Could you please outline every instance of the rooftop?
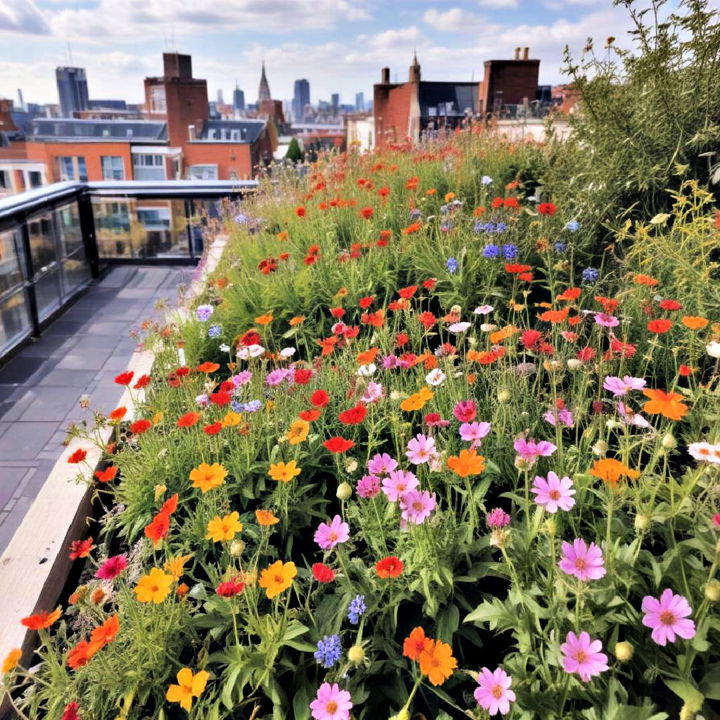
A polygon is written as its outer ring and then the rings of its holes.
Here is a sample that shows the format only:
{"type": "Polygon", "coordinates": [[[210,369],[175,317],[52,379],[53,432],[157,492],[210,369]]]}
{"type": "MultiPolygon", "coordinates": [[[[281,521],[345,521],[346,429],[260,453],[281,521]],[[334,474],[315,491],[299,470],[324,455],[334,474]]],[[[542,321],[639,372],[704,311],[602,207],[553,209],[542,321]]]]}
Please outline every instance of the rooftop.
{"type": "Polygon", "coordinates": [[[56,119],[48,118],[37,118],[30,122],[28,128],[28,136],[35,140],[42,141],[53,141],[86,140],[105,141],[110,140],[140,142],[144,141],[163,142],[167,140],[167,127],[165,122],[153,120],[123,120],[77,119],[65,118],[56,119]]]}

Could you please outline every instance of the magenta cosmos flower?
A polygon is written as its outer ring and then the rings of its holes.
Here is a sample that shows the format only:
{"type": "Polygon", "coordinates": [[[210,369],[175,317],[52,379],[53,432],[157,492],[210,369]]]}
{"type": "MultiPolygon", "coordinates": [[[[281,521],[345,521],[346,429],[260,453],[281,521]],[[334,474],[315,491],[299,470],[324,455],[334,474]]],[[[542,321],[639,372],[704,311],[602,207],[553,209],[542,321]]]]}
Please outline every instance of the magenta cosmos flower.
{"type": "Polygon", "coordinates": [[[423,523],[436,507],[436,502],[435,493],[432,494],[427,491],[411,490],[402,495],[400,499],[401,516],[404,521],[419,525],[423,523]]]}
{"type": "Polygon", "coordinates": [[[435,441],[432,437],[428,437],[422,434],[417,434],[414,438],[409,441],[406,455],[409,461],[415,465],[423,464],[428,462],[437,455],[437,450],[435,445],[435,441]]]}
{"type": "Polygon", "coordinates": [[[339,515],[335,515],[330,523],[321,523],[318,527],[314,535],[315,542],[324,550],[329,550],[341,543],[346,542],[349,538],[349,525],[343,521],[339,515]]]}
{"type": "Polygon", "coordinates": [[[368,462],[368,469],[371,474],[380,476],[388,474],[397,468],[399,463],[387,453],[376,453],[368,462]]]}
{"type": "Polygon", "coordinates": [[[607,656],[601,652],[602,646],[600,640],[592,640],[587,632],[581,632],[578,637],[571,630],[566,637],[566,642],[561,645],[563,668],[567,673],[577,673],[583,682],[588,682],[590,678],[608,669],[607,656]]]}
{"type": "Polygon", "coordinates": [[[416,476],[410,471],[398,470],[394,470],[382,481],[382,489],[390,502],[397,502],[405,492],[416,489],[419,485],[419,482],[416,476]]]}
{"type": "Polygon", "coordinates": [[[612,315],[604,313],[595,313],[595,323],[601,326],[606,327],[616,327],[620,322],[618,318],[612,315]]]}
{"type": "Polygon", "coordinates": [[[516,700],[515,693],[509,689],[512,683],[512,678],[501,668],[497,668],[493,672],[484,667],[480,672],[478,679],[479,686],[474,692],[475,699],[482,708],[488,711],[491,716],[497,713],[506,714],[510,711],[510,704],[516,700]]]}
{"type": "Polygon", "coordinates": [[[514,442],[514,449],[523,460],[528,461],[533,461],[538,457],[544,457],[551,456],[557,450],[557,446],[548,441],[537,441],[533,439],[529,439],[522,437],[518,437],[514,442]]]}
{"type": "Polygon", "coordinates": [[[325,682],[320,687],[317,692],[316,699],[311,702],[310,706],[314,720],[349,720],[350,716],[349,712],[353,706],[350,693],[340,689],[338,685],[325,682]]]}
{"type": "Polygon", "coordinates": [[[559,567],[562,571],[583,581],[601,579],[606,573],[602,552],[600,548],[591,542],[589,546],[583,540],[578,538],[573,541],[572,545],[566,541],[562,543],[563,558],[559,561],[559,567]]]}
{"type": "Polygon", "coordinates": [[[127,559],[125,555],[117,555],[106,559],[99,567],[95,574],[95,577],[104,580],[112,580],[122,573],[127,568],[127,559]]]}
{"type": "Polygon", "coordinates": [[[665,589],[659,599],[649,596],[644,596],[642,603],[642,609],[645,614],[642,621],[643,625],[652,629],[652,638],[659,646],[665,646],[668,641],[675,642],[677,637],[689,639],[695,636],[696,630],[694,622],[688,618],[692,610],[685,596],[675,594],[669,589],[665,589]]]}
{"type": "Polygon", "coordinates": [[[575,493],[572,480],[568,477],[558,478],[557,474],[551,471],[549,471],[546,478],[539,476],[535,477],[531,490],[536,496],[536,503],[552,514],[559,509],[566,511],[570,510],[575,504],[575,499],[572,497],[575,493]]]}
{"type": "Polygon", "coordinates": [[[376,496],[380,491],[381,481],[379,477],[372,475],[365,475],[357,482],[357,492],[359,496],[366,499],[370,499],[376,496]]]}
{"type": "Polygon", "coordinates": [[[460,436],[463,441],[470,442],[472,443],[471,447],[479,447],[483,438],[485,438],[489,433],[491,429],[491,424],[487,422],[472,422],[468,423],[464,423],[460,426],[459,431],[460,436]]]}
{"type": "Polygon", "coordinates": [[[612,393],[614,397],[625,396],[631,391],[644,389],[646,382],[643,378],[637,378],[627,375],[622,378],[612,376],[607,376],[603,383],[603,388],[612,393]]]}

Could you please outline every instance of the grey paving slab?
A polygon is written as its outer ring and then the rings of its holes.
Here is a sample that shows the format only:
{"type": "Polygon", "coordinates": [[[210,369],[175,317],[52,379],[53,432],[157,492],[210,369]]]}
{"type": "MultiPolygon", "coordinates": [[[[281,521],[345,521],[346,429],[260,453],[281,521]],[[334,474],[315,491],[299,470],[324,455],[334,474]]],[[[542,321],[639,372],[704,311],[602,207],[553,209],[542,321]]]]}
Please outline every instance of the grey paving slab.
{"type": "Polygon", "coordinates": [[[0,425],[7,424],[9,426],[0,438],[0,461],[7,459],[19,460],[31,460],[37,457],[39,453],[43,451],[53,433],[57,431],[59,422],[21,422],[1,423],[0,425]]]}
{"type": "Polygon", "coordinates": [[[71,387],[83,389],[87,387],[89,380],[93,375],[86,370],[73,370],[57,369],[54,367],[41,373],[37,377],[36,382],[37,386],[71,387]]]}
{"type": "Polygon", "coordinates": [[[51,387],[53,388],[38,389],[34,392],[36,396],[34,398],[20,417],[20,421],[56,421],[62,421],[67,414],[67,407],[77,404],[82,393],[80,389],[72,387],[51,387]]]}
{"type": "Polygon", "coordinates": [[[5,509],[11,499],[16,493],[24,479],[28,474],[30,467],[0,467],[0,509],[5,509]]]}

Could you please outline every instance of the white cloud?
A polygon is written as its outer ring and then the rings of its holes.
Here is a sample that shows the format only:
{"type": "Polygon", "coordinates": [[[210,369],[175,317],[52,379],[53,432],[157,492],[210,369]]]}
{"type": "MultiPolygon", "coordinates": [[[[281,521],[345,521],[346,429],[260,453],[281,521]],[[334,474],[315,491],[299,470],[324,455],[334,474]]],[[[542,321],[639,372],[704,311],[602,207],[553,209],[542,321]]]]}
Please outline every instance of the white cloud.
{"type": "Polygon", "coordinates": [[[460,8],[455,7],[443,12],[433,8],[427,10],[423,15],[423,21],[435,30],[450,32],[474,32],[481,29],[484,21],[480,16],[460,8]]]}
{"type": "Polygon", "coordinates": [[[50,28],[44,17],[33,0],[0,0],[0,32],[8,32],[38,35],[50,35],[50,28]]]}
{"type": "MultiPolygon", "coordinates": [[[[518,6],[518,0],[478,0],[480,6],[484,7],[499,8],[514,8],[518,6]]],[[[591,0],[594,2],[597,0],[591,0]]]]}

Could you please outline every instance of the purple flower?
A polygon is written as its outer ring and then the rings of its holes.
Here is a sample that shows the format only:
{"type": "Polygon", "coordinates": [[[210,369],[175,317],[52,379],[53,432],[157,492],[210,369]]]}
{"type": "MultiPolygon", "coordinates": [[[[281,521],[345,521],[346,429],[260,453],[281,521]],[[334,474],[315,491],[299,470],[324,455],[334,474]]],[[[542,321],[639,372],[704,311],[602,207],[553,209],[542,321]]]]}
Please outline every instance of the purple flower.
{"type": "Polygon", "coordinates": [[[435,445],[435,440],[431,437],[426,436],[422,434],[417,434],[414,438],[409,441],[407,450],[405,454],[409,461],[415,465],[425,464],[438,454],[435,445]]]}
{"type": "Polygon", "coordinates": [[[512,678],[501,667],[492,672],[487,668],[483,666],[478,677],[479,686],[474,692],[475,699],[482,708],[488,711],[491,716],[499,713],[504,715],[510,712],[510,704],[516,700],[515,693],[509,689],[512,683],[512,678]]]}
{"type": "Polygon", "coordinates": [[[557,450],[557,446],[548,441],[537,441],[533,439],[528,439],[524,437],[518,437],[514,442],[514,448],[523,460],[529,462],[533,461],[538,457],[546,457],[550,456],[557,450]]]}
{"type": "Polygon", "coordinates": [[[612,393],[614,397],[626,396],[630,391],[641,390],[646,387],[646,380],[641,378],[637,378],[627,375],[622,378],[612,376],[607,376],[603,383],[603,388],[612,393]]]}
{"type": "Polygon", "coordinates": [[[206,322],[214,312],[213,306],[205,304],[197,307],[196,312],[196,316],[198,320],[202,322],[206,322]]]}
{"type": "Polygon", "coordinates": [[[435,493],[431,494],[427,491],[411,490],[402,495],[400,499],[401,516],[404,521],[419,525],[423,523],[436,507],[436,502],[435,493]]]}
{"type": "Polygon", "coordinates": [[[620,322],[618,318],[612,315],[604,313],[595,313],[595,323],[603,327],[616,327],[620,322]]]}
{"type": "Polygon", "coordinates": [[[549,513],[553,514],[559,509],[566,511],[570,510],[575,504],[575,499],[572,497],[575,493],[572,480],[568,477],[559,478],[555,472],[551,471],[547,475],[547,479],[540,476],[535,477],[531,490],[536,496],[536,503],[546,509],[549,513]]]}
{"type": "Polygon", "coordinates": [[[486,522],[489,528],[501,528],[510,524],[511,516],[500,508],[494,508],[486,515],[486,522]]]}
{"type": "Polygon", "coordinates": [[[248,370],[244,370],[235,375],[231,377],[231,381],[232,381],[236,388],[240,387],[248,383],[252,380],[252,372],[248,370]]]}
{"type": "Polygon", "coordinates": [[[582,581],[601,579],[606,573],[602,552],[600,548],[592,542],[588,546],[584,540],[577,538],[571,544],[567,542],[562,543],[563,557],[558,564],[559,568],[567,574],[575,577],[582,581]]]}
{"type": "Polygon", "coordinates": [[[608,669],[607,657],[602,651],[602,643],[598,640],[592,640],[587,632],[582,632],[578,636],[572,631],[567,634],[566,642],[561,645],[562,658],[564,670],[569,673],[577,673],[583,682],[588,682],[592,676],[598,675],[608,669]]]}
{"type": "Polygon", "coordinates": [[[315,542],[324,550],[329,550],[341,543],[346,542],[349,538],[349,525],[343,521],[339,515],[335,515],[331,522],[326,522],[319,525],[314,535],[315,542]]]}
{"type": "Polygon", "coordinates": [[[571,411],[566,408],[559,409],[551,408],[542,415],[544,419],[553,426],[556,426],[559,422],[568,427],[572,427],[574,423],[574,417],[571,411]]]}
{"type": "Polygon", "coordinates": [[[266,384],[269,386],[276,386],[282,383],[291,373],[290,369],[284,368],[279,368],[274,370],[267,374],[266,379],[266,384]]]}
{"type": "Polygon", "coordinates": [[[399,463],[387,453],[376,453],[368,462],[368,470],[371,474],[380,476],[388,474],[397,468],[399,463]]]}
{"type": "Polygon", "coordinates": [[[695,623],[688,618],[692,610],[685,596],[674,594],[670,588],[664,590],[659,599],[649,596],[644,597],[642,603],[642,609],[645,614],[642,620],[643,625],[652,629],[651,637],[659,646],[665,646],[668,642],[675,642],[677,637],[688,639],[693,638],[696,633],[695,623]]]}

